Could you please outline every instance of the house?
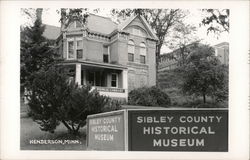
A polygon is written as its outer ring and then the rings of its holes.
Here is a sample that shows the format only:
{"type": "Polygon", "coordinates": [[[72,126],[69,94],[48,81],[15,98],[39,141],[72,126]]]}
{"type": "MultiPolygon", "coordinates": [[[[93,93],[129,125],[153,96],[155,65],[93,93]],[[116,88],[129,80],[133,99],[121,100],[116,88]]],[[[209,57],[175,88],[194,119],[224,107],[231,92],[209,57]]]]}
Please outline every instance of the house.
{"type": "Polygon", "coordinates": [[[170,70],[174,69],[178,67],[178,61],[181,56],[181,52],[183,52],[184,55],[188,55],[194,48],[202,44],[198,42],[194,42],[189,44],[188,44],[185,49],[185,51],[181,51],[181,49],[177,49],[169,53],[167,53],[160,55],[160,60],[158,68],[158,72],[160,73],[165,71],[166,70],[170,70]]]}
{"type": "MultiPolygon", "coordinates": [[[[64,66],[66,72],[80,85],[90,85],[98,90],[100,94],[109,96],[115,98],[128,99],[128,92],[136,88],[144,86],[154,86],[156,83],[156,66],[155,53],[157,37],[144,18],[140,15],[134,16],[119,24],[114,23],[110,18],[89,14],[86,25],[81,24],[80,22],[75,20],[66,27],[63,24],[60,29],[60,33],[57,38],[57,42],[59,49],[59,53],[64,62],[60,64],[64,66]]],[[[48,35],[52,38],[57,31],[50,31],[46,30],[54,27],[45,28],[44,36],[48,35]]]]}
{"type": "Polygon", "coordinates": [[[213,46],[215,50],[215,56],[217,56],[221,63],[227,65],[229,65],[229,43],[227,42],[224,42],[220,43],[216,45],[213,46]]]}
{"type": "MultiPolygon", "coordinates": [[[[181,56],[180,55],[180,49],[177,49],[169,53],[163,54],[160,57],[160,61],[159,65],[158,72],[162,72],[166,70],[170,70],[174,69],[178,67],[178,60],[181,56]]],[[[217,44],[213,46],[215,52],[215,56],[219,59],[222,64],[228,65],[229,63],[229,43],[227,42],[223,42],[218,44],[217,44]]],[[[196,47],[202,43],[192,43],[188,45],[187,46],[187,53],[189,52],[196,47]]]]}

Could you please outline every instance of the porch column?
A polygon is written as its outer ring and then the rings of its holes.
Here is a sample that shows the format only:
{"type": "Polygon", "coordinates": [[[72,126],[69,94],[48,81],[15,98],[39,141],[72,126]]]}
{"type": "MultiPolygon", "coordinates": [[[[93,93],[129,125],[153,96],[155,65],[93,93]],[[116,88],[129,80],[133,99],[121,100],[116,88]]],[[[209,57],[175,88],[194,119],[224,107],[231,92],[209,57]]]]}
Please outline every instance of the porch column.
{"type": "Polygon", "coordinates": [[[128,101],[128,70],[123,70],[122,72],[122,76],[123,88],[125,91],[126,97],[126,101],[128,101]]]}
{"type": "Polygon", "coordinates": [[[76,64],[75,75],[75,82],[79,85],[81,85],[81,64],[76,64]]]}
{"type": "Polygon", "coordinates": [[[83,85],[86,85],[87,83],[86,77],[87,73],[86,70],[83,70],[83,75],[84,73],[83,80],[83,85]]]}

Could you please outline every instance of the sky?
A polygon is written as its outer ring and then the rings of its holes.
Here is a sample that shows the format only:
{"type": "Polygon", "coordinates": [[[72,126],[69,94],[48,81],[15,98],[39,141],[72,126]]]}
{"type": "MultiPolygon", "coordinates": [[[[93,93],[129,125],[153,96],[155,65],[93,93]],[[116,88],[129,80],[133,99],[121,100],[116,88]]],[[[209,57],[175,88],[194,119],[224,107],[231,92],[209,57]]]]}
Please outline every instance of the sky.
{"type": "MultiPolygon", "coordinates": [[[[220,36],[218,36],[212,33],[207,34],[207,27],[202,25],[200,27],[200,24],[204,15],[200,10],[196,9],[190,9],[189,12],[188,16],[184,19],[187,24],[191,24],[197,27],[196,35],[201,41],[201,43],[212,45],[215,45],[222,42],[229,42],[229,33],[225,32],[221,33],[220,36]]],[[[50,8],[48,9],[44,9],[43,12],[42,20],[44,24],[47,24],[56,26],[60,27],[59,18],[60,20],[60,16],[56,11],[60,8],[50,8]]],[[[100,9],[100,12],[99,10],[98,15],[106,17],[111,17],[110,14],[110,9],[112,9],[106,8],[104,9],[100,9]]],[[[165,45],[163,45],[162,48],[161,53],[168,53],[172,51],[173,50],[169,48],[165,45]]],[[[26,18],[28,17],[22,16],[21,22],[22,24],[26,24],[31,22],[32,21],[26,18]]]]}

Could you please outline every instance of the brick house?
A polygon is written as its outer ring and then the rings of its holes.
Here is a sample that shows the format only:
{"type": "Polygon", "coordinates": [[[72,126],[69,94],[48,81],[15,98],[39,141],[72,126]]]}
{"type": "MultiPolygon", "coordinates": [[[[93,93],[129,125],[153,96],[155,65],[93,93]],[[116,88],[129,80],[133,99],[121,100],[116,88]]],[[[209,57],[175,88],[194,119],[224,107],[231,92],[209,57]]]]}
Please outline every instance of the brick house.
{"type": "Polygon", "coordinates": [[[78,21],[74,21],[66,27],[63,25],[57,29],[52,26],[47,26],[43,35],[51,40],[56,38],[59,49],[59,53],[64,62],[60,63],[65,67],[66,71],[71,75],[73,80],[80,85],[85,85],[89,84],[98,90],[100,94],[116,98],[127,99],[129,90],[144,86],[154,86],[156,83],[156,76],[155,53],[157,37],[144,18],[140,15],[134,16],[125,21],[119,25],[115,23],[109,18],[90,14],[87,19],[87,22],[85,26],[78,21]],[[58,29],[60,30],[59,35],[58,35],[58,29]]]}

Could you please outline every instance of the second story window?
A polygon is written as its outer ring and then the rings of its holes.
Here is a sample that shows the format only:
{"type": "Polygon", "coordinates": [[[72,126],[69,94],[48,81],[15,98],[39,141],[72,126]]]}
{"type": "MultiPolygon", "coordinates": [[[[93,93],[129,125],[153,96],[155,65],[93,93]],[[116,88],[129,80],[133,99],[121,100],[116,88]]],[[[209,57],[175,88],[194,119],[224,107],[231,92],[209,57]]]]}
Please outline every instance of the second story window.
{"type": "Polygon", "coordinates": [[[133,41],[131,40],[129,40],[128,43],[128,61],[133,62],[134,62],[134,58],[135,46],[133,41]]]}
{"type": "Polygon", "coordinates": [[[141,43],[140,46],[140,63],[145,64],[146,62],[146,47],[145,43],[141,43]]]}
{"type": "Polygon", "coordinates": [[[68,51],[67,58],[69,59],[73,59],[74,57],[74,41],[68,41],[68,51]]]}
{"type": "Polygon", "coordinates": [[[76,41],[77,43],[76,51],[77,57],[77,59],[82,59],[83,57],[83,49],[82,51],[83,47],[83,43],[82,40],[78,40],[76,41]]]}
{"type": "Polygon", "coordinates": [[[104,46],[103,49],[103,62],[105,63],[109,63],[109,51],[110,53],[109,48],[110,50],[109,46],[104,46]]]}

